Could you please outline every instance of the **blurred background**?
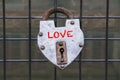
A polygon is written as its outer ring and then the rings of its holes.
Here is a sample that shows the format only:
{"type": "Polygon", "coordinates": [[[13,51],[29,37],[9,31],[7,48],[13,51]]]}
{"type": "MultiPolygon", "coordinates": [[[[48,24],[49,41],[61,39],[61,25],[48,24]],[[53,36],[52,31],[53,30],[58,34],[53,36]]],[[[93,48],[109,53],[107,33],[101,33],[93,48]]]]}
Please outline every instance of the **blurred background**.
{"type": "MultiPolygon", "coordinates": [[[[106,34],[106,18],[94,19],[90,19],[84,18],[83,17],[81,26],[84,33],[85,38],[101,38],[100,40],[85,40],[85,45],[83,50],[81,54],[81,58],[84,59],[101,59],[99,60],[105,59],[105,41],[103,38],[105,38],[106,34]]],[[[6,43],[6,58],[9,60],[29,60],[29,42],[26,40],[17,40],[11,41],[13,40],[7,40],[6,43]]],[[[29,38],[29,21],[26,17],[26,19],[6,19],[6,37],[9,38],[29,38]]],[[[84,80],[104,80],[105,76],[105,62],[82,62],[81,65],[81,79],[84,80]]],[[[29,78],[29,63],[27,62],[6,62],[6,79],[9,80],[28,80],[29,78]]],[[[49,62],[32,62],[31,65],[32,76],[32,80],[53,80],[55,75],[54,74],[54,65],[49,62]]],[[[82,6],[83,5],[82,11],[82,15],[86,17],[89,16],[95,16],[102,17],[106,16],[106,0],[83,0],[82,6]]],[[[11,17],[21,17],[28,16],[28,8],[29,8],[28,4],[28,0],[5,0],[5,4],[6,8],[5,7],[6,12],[6,16],[11,17]]],[[[64,70],[63,71],[57,68],[56,70],[57,76],[56,74],[57,80],[79,80],[79,64],[78,62],[74,62],[64,70]]],[[[54,7],[54,0],[31,0],[31,16],[33,16],[37,17],[42,16],[44,12],[50,8],[54,7]]],[[[68,9],[74,13],[74,16],[80,16],[80,0],[57,0],[57,6],[62,7],[64,7],[68,9]]],[[[120,40],[116,40],[112,39],[114,40],[108,40],[108,58],[110,59],[119,60],[120,58],[120,40]]],[[[120,18],[111,18],[110,17],[108,26],[109,24],[108,32],[109,30],[108,37],[111,38],[120,38],[120,18]]],[[[120,80],[120,62],[108,62],[108,80],[120,80]]],[[[118,16],[120,17],[120,0],[109,0],[109,16],[118,16]]],[[[37,40],[33,40],[31,41],[32,47],[31,51],[32,59],[46,59],[40,52],[37,45],[37,40]]],[[[36,19],[32,19],[32,24],[31,22],[32,28],[32,38],[37,38],[37,36],[39,29],[39,21],[43,19],[39,19],[35,18],[36,19]]],[[[3,54],[4,56],[3,49],[3,42],[2,38],[4,37],[3,34],[3,20],[4,19],[0,18],[0,60],[2,60],[3,60],[3,54]]],[[[3,62],[1,61],[0,64],[0,80],[4,80],[3,77],[3,62]]],[[[57,19],[57,26],[59,26],[64,25],[65,19],[57,19]]],[[[4,16],[2,11],[3,9],[2,3],[2,0],[0,0],[0,17],[4,16]]]]}

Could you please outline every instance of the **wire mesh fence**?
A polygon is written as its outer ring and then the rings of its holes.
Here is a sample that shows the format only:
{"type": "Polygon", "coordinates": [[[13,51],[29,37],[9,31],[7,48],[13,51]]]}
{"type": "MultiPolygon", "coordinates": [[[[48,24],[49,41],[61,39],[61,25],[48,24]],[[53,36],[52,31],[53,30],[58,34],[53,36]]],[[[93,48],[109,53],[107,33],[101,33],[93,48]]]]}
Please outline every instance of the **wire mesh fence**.
{"type": "MultiPolygon", "coordinates": [[[[89,79],[96,80],[119,80],[120,78],[120,71],[119,73],[120,67],[120,53],[119,55],[120,49],[119,51],[120,45],[120,34],[119,36],[120,30],[119,26],[120,24],[120,12],[119,7],[120,1],[118,0],[100,0],[102,1],[96,0],[90,0],[92,1],[86,0],[20,0],[0,0],[0,80],[55,80],[91,80],[89,79]],[[80,26],[82,29],[84,33],[85,37],[85,44],[84,49],[80,54],[69,67],[62,71],[58,69],[54,66],[42,55],[37,46],[36,37],[38,32],[39,26],[39,21],[42,20],[42,14],[43,14],[45,10],[49,9],[51,7],[57,7],[59,6],[64,7],[69,9],[70,10],[75,14],[74,18],[76,19],[80,19],[80,26]]],[[[67,19],[67,17],[56,13],[49,18],[52,19],[55,21],[55,25],[58,26],[62,24],[64,24],[65,19],[67,19]]]]}

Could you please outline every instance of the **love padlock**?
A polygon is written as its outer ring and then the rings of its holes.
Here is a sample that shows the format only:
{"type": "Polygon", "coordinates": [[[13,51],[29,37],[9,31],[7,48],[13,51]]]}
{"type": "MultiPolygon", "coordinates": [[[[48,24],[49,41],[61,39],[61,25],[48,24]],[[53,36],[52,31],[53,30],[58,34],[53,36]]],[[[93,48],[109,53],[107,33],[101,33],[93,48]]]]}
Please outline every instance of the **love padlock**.
{"type": "Polygon", "coordinates": [[[70,11],[66,9],[61,7],[56,7],[58,8],[52,8],[45,12],[43,16],[43,20],[41,21],[40,22],[40,27],[37,39],[37,41],[39,48],[45,57],[51,62],[55,65],[59,67],[61,69],[63,69],[69,65],[79,54],[83,47],[84,43],[84,38],[82,30],[81,31],[80,26],[79,19],[73,19],[73,15],[70,11]],[[67,19],[66,22],[65,27],[55,27],[54,20],[47,20],[51,14],[55,13],[57,12],[62,13],[68,16],[71,19],[67,19]]]}

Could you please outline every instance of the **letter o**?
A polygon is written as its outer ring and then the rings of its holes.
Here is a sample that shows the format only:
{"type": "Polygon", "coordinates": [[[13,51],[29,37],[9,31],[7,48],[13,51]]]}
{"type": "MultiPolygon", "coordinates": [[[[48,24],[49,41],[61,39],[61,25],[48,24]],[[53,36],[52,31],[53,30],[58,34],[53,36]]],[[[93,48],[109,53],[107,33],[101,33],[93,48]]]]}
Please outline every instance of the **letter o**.
{"type": "Polygon", "coordinates": [[[57,32],[58,31],[54,32],[54,38],[58,38],[59,37],[59,33],[57,32]]]}

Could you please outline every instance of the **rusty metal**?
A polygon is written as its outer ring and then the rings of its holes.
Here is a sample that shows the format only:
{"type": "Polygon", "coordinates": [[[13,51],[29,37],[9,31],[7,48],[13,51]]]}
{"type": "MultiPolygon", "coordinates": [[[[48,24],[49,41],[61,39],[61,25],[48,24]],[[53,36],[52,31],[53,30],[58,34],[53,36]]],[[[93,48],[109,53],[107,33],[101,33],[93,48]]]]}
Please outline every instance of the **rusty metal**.
{"type": "Polygon", "coordinates": [[[62,7],[59,7],[55,8],[51,8],[44,13],[43,16],[43,20],[47,20],[51,14],[58,12],[56,13],[62,13],[69,17],[70,19],[74,19],[72,18],[74,17],[72,12],[69,11],[69,10],[62,7]]]}
{"type": "Polygon", "coordinates": [[[59,42],[59,46],[63,46],[63,42],[59,42]]]}
{"type": "Polygon", "coordinates": [[[84,36],[82,30],[81,31],[80,26],[79,19],[73,19],[73,15],[70,11],[64,8],[58,7],[56,8],[52,8],[46,11],[43,16],[43,20],[39,22],[41,23],[40,24],[39,28],[40,26],[38,37],[38,45],[41,50],[41,51],[45,56],[48,60],[50,60],[53,64],[57,66],[61,69],[63,69],[69,65],[79,54],[83,47],[79,47],[79,44],[77,43],[82,43],[80,44],[84,45],[84,36]],[[62,13],[66,15],[70,18],[72,18],[72,19],[67,19],[65,25],[65,26],[60,27],[56,28],[54,20],[47,20],[51,14],[55,13],[57,12],[62,13]],[[44,36],[41,35],[45,34],[44,35],[44,36]],[[45,46],[42,46],[43,45],[45,46]],[[74,54],[75,53],[77,54],[74,54]]]}
{"type": "Polygon", "coordinates": [[[84,36],[82,30],[81,31],[80,26],[79,19],[67,19],[65,23],[65,26],[56,28],[54,22],[54,20],[44,20],[40,21],[40,26],[39,33],[42,32],[43,34],[42,38],[38,33],[38,37],[37,42],[40,49],[43,44],[45,47],[45,49],[41,51],[45,57],[55,65],[59,67],[61,69],[63,69],[67,67],[79,54],[83,47],[79,47],[79,44],[84,45],[84,36]],[[60,48],[60,47],[64,49],[65,50],[67,51],[65,52],[61,51],[62,53],[60,53],[60,48]],[[60,54],[65,54],[63,53],[68,53],[66,55],[62,55],[60,54]],[[72,20],[74,23],[74,25],[71,24],[72,20]],[[64,47],[64,41],[66,45],[64,47]],[[57,56],[59,56],[59,55],[63,57],[63,58],[57,56]],[[57,44],[55,43],[60,42],[57,44]],[[58,45],[58,49],[57,47],[58,45]],[[66,61],[67,59],[67,63],[66,61]]]}
{"type": "Polygon", "coordinates": [[[62,65],[67,64],[67,55],[66,42],[64,41],[60,42],[56,42],[56,53],[57,63],[58,65],[62,65]],[[60,45],[61,44],[63,45],[60,45]]]}

